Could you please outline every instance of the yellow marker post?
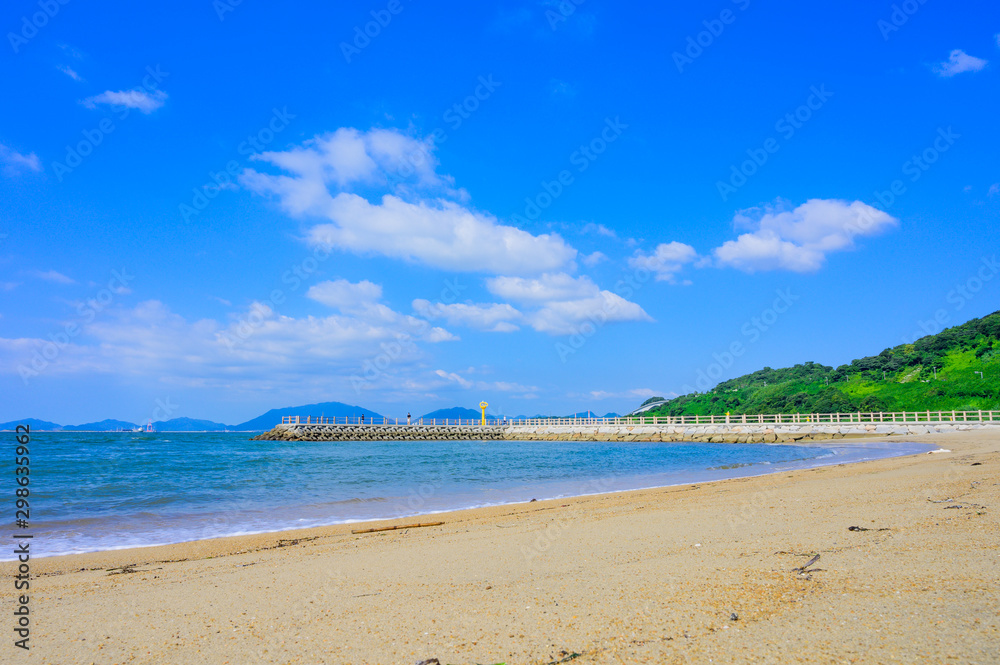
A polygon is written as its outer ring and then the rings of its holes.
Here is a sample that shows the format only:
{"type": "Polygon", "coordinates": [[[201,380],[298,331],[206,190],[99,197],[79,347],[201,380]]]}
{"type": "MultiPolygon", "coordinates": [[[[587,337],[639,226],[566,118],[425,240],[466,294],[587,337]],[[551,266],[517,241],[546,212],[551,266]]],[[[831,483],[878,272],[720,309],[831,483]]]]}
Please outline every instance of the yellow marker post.
{"type": "Polygon", "coordinates": [[[482,413],[481,425],[485,426],[486,422],[486,414],[485,412],[487,407],[489,406],[487,402],[482,401],[478,404],[481,409],[482,413]]]}

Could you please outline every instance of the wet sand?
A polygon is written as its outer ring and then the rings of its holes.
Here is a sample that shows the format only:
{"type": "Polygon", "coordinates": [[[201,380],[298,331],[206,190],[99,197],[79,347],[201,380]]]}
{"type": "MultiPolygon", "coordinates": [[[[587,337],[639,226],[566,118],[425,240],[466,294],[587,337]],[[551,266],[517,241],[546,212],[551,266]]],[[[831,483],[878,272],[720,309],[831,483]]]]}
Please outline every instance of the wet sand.
{"type": "MultiPolygon", "coordinates": [[[[0,662],[79,663],[415,663],[436,657],[442,663],[791,663],[1000,662],[1000,433],[968,432],[906,439],[943,445],[951,451],[709,483],[454,512],[427,517],[33,560],[31,652],[27,655],[8,645],[0,662]],[[441,520],[444,525],[353,535],[352,529],[441,520]],[[804,572],[796,571],[817,554],[821,557],[804,572]]],[[[2,603],[12,608],[11,580],[5,580],[2,603]]],[[[0,569],[8,579],[15,565],[7,562],[0,569]]]]}

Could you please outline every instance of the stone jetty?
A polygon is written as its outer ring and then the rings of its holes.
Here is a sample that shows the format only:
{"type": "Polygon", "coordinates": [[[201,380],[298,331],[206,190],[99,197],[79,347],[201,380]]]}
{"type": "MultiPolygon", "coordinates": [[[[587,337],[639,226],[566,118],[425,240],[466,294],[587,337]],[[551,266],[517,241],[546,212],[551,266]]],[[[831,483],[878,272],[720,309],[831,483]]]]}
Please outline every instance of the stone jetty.
{"type": "Polygon", "coordinates": [[[754,443],[784,443],[805,441],[892,436],[902,436],[988,429],[1000,433],[1000,421],[986,422],[960,422],[813,424],[704,424],[700,425],[636,424],[531,424],[483,425],[311,424],[282,424],[254,438],[255,440],[296,441],[455,440],[588,441],[754,443]]]}
{"type": "Polygon", "coordinates": [[[428,425],[416,424],[412,425],[386,424],[281,424],[269,431],[255,437],[251,440],[322,441],[396,441],[419,440],[501,440],[505,438],[502,425],[428,425]]]}

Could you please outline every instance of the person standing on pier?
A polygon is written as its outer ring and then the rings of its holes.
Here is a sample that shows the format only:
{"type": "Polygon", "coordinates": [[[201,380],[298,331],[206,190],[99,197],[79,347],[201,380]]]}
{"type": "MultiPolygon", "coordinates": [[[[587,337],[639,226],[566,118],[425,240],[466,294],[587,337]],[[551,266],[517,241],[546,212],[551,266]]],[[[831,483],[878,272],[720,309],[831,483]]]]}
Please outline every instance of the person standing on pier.
{"type": "Polygon", "coordinates": [[[410,425],[411,423],[411,415],[408,411],[407,416],[407,425],[410,425]]]}

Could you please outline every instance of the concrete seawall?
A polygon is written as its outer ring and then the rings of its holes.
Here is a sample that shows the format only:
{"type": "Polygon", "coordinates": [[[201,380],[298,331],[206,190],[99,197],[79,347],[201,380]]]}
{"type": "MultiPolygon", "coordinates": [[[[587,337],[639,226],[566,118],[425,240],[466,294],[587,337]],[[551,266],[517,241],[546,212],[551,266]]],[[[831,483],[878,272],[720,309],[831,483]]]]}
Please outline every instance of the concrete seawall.
{"type": "Polygon", "coordinates": [[[470,425],[351,425],[305,424],[279,425],[254,440],[353,441],[384,440],[516,440],[539,441],[636,441],[755,443],[768,443],[887,436],[903,436],[976,430],[987,430],[1000,433],[1000,422],[972,422],[955,423],[925,422],[921,423],[892,423],[815,424],[789,424],[757,425],[742,424],[688,425],[529,425],[486,426],[470,425]]]}

